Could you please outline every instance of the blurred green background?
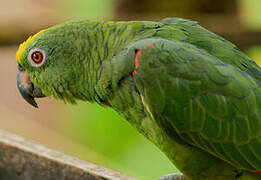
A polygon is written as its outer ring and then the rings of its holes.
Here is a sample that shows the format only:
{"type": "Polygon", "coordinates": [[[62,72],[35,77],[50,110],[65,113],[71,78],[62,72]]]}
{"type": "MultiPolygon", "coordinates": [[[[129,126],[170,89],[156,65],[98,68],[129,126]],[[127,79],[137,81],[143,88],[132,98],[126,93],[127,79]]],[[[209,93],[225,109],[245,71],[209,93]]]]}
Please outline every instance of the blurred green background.
{"type": "Polygon", "coordinates": [[[251,56],[256,62],[261,62],[261,1],[257,0],[221,0],[217,2],[205,0],[164,0],[160,1],[152,0],[57,0],[1,0],[0,15],[0,92],[0,128],[4,130],[18,134],[47,146],[115,170],[140,179],[154,179],[169,173],[177,172],[177,170],[157,148],[138,133],[113,110],[100,107],[95,104],[80,102],[76,105],[64,104],[49,98],[38,100],[40,109],[35,109],[29,106],[20,96],[16,88],[16,71],[15,54],[19,43],[26,39],[29,35],[42,29],[69,19],[85,18],[90,19],[117,20],[155,20],[171,16],[177,16],[197,20],[200,24],[230,40],[251,56]]]}

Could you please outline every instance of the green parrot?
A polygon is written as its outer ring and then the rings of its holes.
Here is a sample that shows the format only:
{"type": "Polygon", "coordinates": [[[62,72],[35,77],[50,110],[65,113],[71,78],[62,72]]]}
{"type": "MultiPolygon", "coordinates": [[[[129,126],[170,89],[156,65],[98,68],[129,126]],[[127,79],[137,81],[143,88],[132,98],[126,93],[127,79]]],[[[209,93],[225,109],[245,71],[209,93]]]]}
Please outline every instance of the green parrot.
{"type": "Polygon", "coordinates": [[[18,63],[17,86],[24,99],[33,106],[38,107],[34,99],[38,97],[51,96],[73,104],[78,100],[93,102],[112,108],[117,112],[142,134],[163,151],[170,160],[183,174],[166,175],[163,179],[212,180],[240,179],[247,180],[261,179],[261,69],[257,64],[230,42],[200,26],[197,22],[178,18],[168,18],[158,21],[135,21],[123,22],[80,20],[66,22],[39,32],[20,45],[16,58],[18,63]]]}

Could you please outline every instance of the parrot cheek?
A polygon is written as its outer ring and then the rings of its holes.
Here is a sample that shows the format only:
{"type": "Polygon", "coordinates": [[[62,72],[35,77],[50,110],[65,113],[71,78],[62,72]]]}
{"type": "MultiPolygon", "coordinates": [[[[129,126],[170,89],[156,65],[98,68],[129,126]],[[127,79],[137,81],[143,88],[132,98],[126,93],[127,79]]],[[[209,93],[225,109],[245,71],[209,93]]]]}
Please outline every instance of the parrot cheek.
{"type": "Polygon", "coordinates": [[[18,64],[17,82],[17,86],[20,93],[23,98],[31,105],[35,107],[38,107],[37,104],[34,99],[35,98],[45,97],[46,96],[42,93],[41,89],[35,86],[30,79],[29,75],[27,73],[24,68],[23,68],[19,65],[18,64]]]}

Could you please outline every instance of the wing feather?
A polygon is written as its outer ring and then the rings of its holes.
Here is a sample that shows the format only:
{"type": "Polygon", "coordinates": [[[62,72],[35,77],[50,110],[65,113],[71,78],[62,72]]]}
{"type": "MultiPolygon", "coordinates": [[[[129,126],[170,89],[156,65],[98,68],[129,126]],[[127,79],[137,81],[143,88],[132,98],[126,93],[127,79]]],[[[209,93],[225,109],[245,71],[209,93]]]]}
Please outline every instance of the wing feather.
{"type": "MultiPolygon", "coordinates": [[[[207,52],[193,45],[184,42],[159,39],[147,41],[153,44],[153,48],[148,48],[144,49],[139,57],[139,66],[135,76],[137,89],[139,90],[151,113],[159,125],[173,138],[179,138],[194,146],[198,147],[235,166],[253,171],[261,169],[261,110],[260,82],[252,76],[236,67],[226,63],[213,56],[207,52]]],[[[142,40],[142,44],[146,44],[146,40],[142,40]]]]}

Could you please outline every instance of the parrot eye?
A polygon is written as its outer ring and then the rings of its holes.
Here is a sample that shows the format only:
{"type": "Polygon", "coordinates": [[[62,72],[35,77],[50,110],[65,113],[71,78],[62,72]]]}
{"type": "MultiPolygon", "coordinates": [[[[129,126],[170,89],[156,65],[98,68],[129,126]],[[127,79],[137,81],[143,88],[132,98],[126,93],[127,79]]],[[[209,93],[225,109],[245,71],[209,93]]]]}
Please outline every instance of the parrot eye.
{"type": "Polygon", "coordinates": [[[29,52],[28,57],[28,63],[33,67],[39,67],[43,65],[46,59],[46,54],[44,50],[38,49],[33,49],[29,52]]]}
{"type": "Polygon", "coordinates": [[[43,54],[40,52],[37,51],[33,53],[31,58],[32,58],[33,61],[37,64],[41,63],[43,59],[43,54]]]}

